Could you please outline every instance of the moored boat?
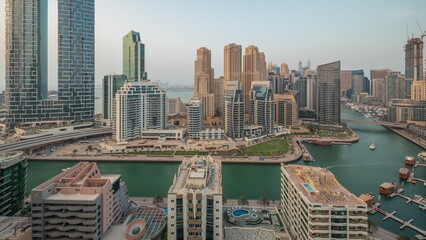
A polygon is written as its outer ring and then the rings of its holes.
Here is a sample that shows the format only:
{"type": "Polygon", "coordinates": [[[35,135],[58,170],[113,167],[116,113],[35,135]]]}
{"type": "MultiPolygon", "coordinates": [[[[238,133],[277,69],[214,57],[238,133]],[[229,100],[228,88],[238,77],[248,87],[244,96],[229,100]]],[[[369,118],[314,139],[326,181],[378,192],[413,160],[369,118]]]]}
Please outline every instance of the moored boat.
{"type": "Polygon", "coordinates": [[[376,147],[374,143],[370,145],[370,150],[375,150],[376,147]]]}
{"type": "Polygon", "coordinates": [[[329,146],[333,144],[333,141],[317,140],[312,141],[313,144],[325,146],[329,146]]]}
{"type": "Polygon", "coordinates": [[[412,156],[406,156],[405,159],[405,164],[412,166],[416,165],[415,164],[415,158],[412,156]]]}
{"type": "Polygon", "coordinates": [[[399,178],[402,179],[408,179],[410,175],[410,172],[408,168],[400,168],[399,171],[399,178]]]}
{"type": "Polygon", "coordinates": [[[417,156],[422,160],[426,161],[426,152],[422,152],[417,155],[417,156]]]}

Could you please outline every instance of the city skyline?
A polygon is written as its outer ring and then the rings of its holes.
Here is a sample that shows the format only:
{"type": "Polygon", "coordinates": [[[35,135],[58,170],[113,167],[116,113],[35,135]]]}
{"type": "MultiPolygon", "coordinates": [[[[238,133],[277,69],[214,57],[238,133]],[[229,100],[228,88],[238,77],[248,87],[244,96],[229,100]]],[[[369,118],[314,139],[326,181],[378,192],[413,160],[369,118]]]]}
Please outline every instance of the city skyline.
{"type": "MultiPolygon", "coordinates": [[[[120,73],[122,68],[121,37],[131,30],[140,32],[142,41],[146,46],[146,67],[151,79],[174,84],[191,84],[193,74],[193,51],[200,47],[208,47],[212,52],[212,68],[216,69],[216,77],[223,76],[223,46],[233,42],[246,47],[252,44],[257,46],[265,53],[267,62],[287,63],[291,69],[295,69],[299,60],[305,63],[310,59],[313,66],[339,59],[342,63],[342,70],[351,69],[363,69],[367,74],[372,69],[386,68],[404,72],[403,50],[401,46],[407,41],[406,24],[408,23],[410,35],[419,36],[419,30],[414,19],[418,19],[423,28],[426,29],[426,18],[421,13],[422,5],[426,5],[425,1],[379,1],[369,2],[368,7],[365,1],[349,4],[330,1],[318,7],[312,0],[301,4],[273,2],[269,4],[250,3],[243,6],[240,2],[227,3],[227,7],[223,8],[225,3],[220,1],[207,5],[211,10],[205,13],[203,4],[198,3],[182,6],[173,2],[151,3],[133,3],[126,6],[121,2],[103,1],[96,4],[95,22],[96,36],[96,86],[101,84],[102,76],[113,73],[120,73]],[[299,13],[304,13],[304,21],[288,21],[288,19],[296,19],[299,13]],[[138,6],[149,9],[142,14],[137,14],[138,6]],[[283,9],[287,9],[286,14],[280,15],[275,14],[283,9]],[[170,66],[170,71],[162,71],[164,65],[170,66]],[[251,20],[250,16],[255,13],[261,16],[251,20]],[[224,17],[216,18],[216,13],[221,12],[224,17]],[[197,17],[203,17],[202,21],[192,21],[197,17]],[[252,28],[256,28],[256,35],[252,36],[252,28]],[[238,15],[236,19],[230,14],[234,12],[238,15]],[[323,16],[317,9],[324,9],[323,16]],[[175,19],[177,24],[168,24],[175,19]],[[327,24],[327,29],[322,29],[323,24],[327,24]],[[118,17],[109,18],[113,14],[118,17]],[[117,12],[117,8],[124,11],[117,12]],[[333,23],[333,19],[340,19],[333,23]]],[[[49,76],[55,71],[54,57],[49,51],[49,76]]],[[[4,71],[0,71],[0,90],[4,89],[4,71]]],[[[57,89],[56,81],[50,77],[49,82],[49,89],[57,89]]],[[[0,14],[0,31],[4,33],[4,14],[0,14]]],[[[2,57],[0,61],[0,68],[4,69],[5,61],[2,57]]],[[[4,12],[5,1],[0,1],[0,9],[4,12]]],[[[5,52],[4,46],[0,44],[0,56],[5,52]]],[[[4,43],[4,35],[0,34],[0,41],[4,43]]],[[[49,14],[55,11],[50,5],[49,14]]],[[[55,46],[49,38],[50,46],[55,46]]],[[[56,27],[54,23],[48,29],[56,27]]],[[[50,36],[55,31],[49,31],[50,36]]]]}

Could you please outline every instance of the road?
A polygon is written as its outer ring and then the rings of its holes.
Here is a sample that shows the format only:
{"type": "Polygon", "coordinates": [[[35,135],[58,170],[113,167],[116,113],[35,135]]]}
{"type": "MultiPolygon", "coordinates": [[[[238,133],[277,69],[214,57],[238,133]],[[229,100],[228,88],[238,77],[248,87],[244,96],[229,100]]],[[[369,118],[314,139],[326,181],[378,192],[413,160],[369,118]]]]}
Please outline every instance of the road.
{"type": "Polygon", "coordinates": [[[112,128],[91,128],[89,129],[76,130],[69,132],[63,132],[48,136],[43,136],[33,139],[23,140],[16,142],[0,145],[0,153],[22,150],[43,146],[51,144],[58,142],[86,137],[95,136],[99,135],[112,134],[112,128]]]}

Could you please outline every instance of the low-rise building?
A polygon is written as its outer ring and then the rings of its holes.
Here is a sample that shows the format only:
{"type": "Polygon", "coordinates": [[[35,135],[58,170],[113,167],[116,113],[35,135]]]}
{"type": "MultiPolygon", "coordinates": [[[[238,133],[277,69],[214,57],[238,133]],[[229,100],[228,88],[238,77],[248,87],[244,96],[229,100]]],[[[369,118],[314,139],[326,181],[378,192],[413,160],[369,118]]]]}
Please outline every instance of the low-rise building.
{"type": "Polygon", "coordinates": [[[150,130],[142,131],[141,134],[141,138],[144,139],[156,139],[175,140],[180,140],[186,136],[186,129],[182,128],[178,129],[174,129],[158,130],[150,130]]]}
{"type": "Polygon", "coordinates": [[[287,165],[281,164],[281,203],[283,210],[283,214],[289,224],[291,229],[299,239],[305,240],[316,239],[368,239],[367,226],[367,207],[366,203],[352,194],[339,183],[331,172],[323,168],[293,165],[287,165]]]}
{"type": "Polygon", "coordinates": [[[189,240],[204,239],[208,240],[219,239],[223,239],[222,218],[222,184],[221,163],[214,160],[211,156],[203,157],[194,156],[190,159],[185,159],[179,167],[177,175],[174,178],[173,183],[168,192],[168,222],[168,239],[171,240],[185,239],[189,240]]]}
{"type": "Polygon", "coordinates": [[[111,226],[117,220],[127,215],[129,208],[129,202],[127,190],[119,175],[101,175],[96,163],[80,162],[40,185],[32,190],[31,201],[32,235],[33,239],[67,239],[71,238],[94,239],[101,239],[103,235],[111,226]]]}
{"type": "Polygon", "coordinates": [[[10,216],[20,211],[23,205],[25,194],[26,183],[27,167],[27,156],[22,152],[11,152],[0,154],[0,216],[10,216]]]}
{"type": "Polygon", "coordinates": [[[0,217],[0,239],[5,240],[30,240],[32,239],[31,230],[31,218],[25,217],[2,217],[4,216],[0,217]]]}
{"type": "Polygon", "coordinates": [[[197,136],[197,139],[202,140],[214,140],[223,139],[225,138],[225,134],[224,129],[220,128],[207,128],[200,131],[197,136]]]}
{"type": "Polygon", "coordinates": [[[402,99],[393,99],[389,101],[388,114],[388,121],[393,122],[397,122],[418,121],[425,121],[426,117],[426,101],[417,101],[402,99]]]}

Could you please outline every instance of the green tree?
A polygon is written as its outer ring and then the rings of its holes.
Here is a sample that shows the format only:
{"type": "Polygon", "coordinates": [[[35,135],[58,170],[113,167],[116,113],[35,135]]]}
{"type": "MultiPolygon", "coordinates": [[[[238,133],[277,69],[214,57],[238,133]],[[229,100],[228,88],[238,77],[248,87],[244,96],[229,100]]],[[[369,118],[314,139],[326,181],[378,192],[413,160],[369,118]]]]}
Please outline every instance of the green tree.
{"type": "Polygon", "coordinates": [[[223,197],[222,200],[223,204],[226,204],[227,202],[227,198],[223,197]]]}
{"type": "Polygon", "coordinates": [[[411,237],[407,235],[399,235],[397,238],[397,240],[411,240],[411,237]]]}
{"type": "Polygon", "coordinates": [[[78,150],[76,149],[73,150],[73,155],[75,156],[77,154],[78,150]]]}
{"type": "Polygon", "coordinates": [[[93,146],[92,145],[88,145],[87,149],[88,151],[92,151],[93,150],[93,146]]]}
{"type": "Polygon", "coordinates": [[[238,199],[238,204],[241,205],[249,205],[249,203],[246,197],[242,196],[238,199]]]}
{"type": "Polygon", "coordinates": [[[157,194],[154,198],[152,203],[157,207],[159,207],[160,204],[163,203],[164,200],[162,196],[163,195],[157,194]]]}
{"type": "Polygon", "coordinates": [[[97,154],[100,155],[102,154],[102,150],[101,149],[97,149],[97,154]]]}
{"type": "Polygon", "coordinates": [[[265,197],[262,196],[259,200],[259,204],[263,206],[269,206],[270,204],[269,200],[265,197]]]}

